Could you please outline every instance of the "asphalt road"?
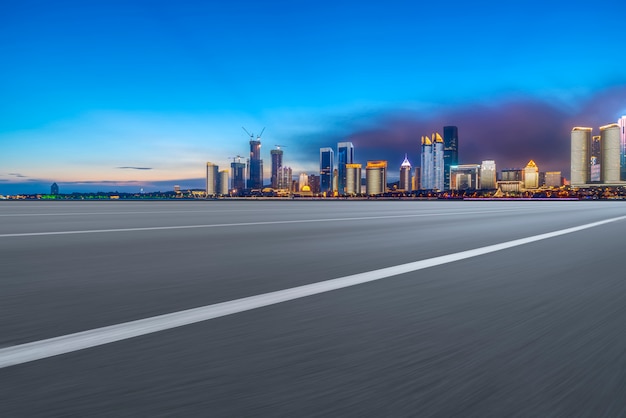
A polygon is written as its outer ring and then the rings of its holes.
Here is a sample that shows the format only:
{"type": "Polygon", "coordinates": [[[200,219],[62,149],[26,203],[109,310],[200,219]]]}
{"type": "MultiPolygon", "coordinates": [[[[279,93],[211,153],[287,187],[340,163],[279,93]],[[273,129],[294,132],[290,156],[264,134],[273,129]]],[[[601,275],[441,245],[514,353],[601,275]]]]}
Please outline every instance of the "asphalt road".
{"type": "MultiPolygon", "coordinates": [[[[0,368],[0,417],[77,416],[197,416],[224,417],[384,416],[499,417],[507,416],[626,417],[626,218],[594,227],[340,289],[81,350],[0,368]]],[[[7,349],[23,344],[128,322],[439,257],[606,220],[626,216],[626,202],[451,202],[199,201],[195,202],[0,202],[0,365],[7,349]]]]}

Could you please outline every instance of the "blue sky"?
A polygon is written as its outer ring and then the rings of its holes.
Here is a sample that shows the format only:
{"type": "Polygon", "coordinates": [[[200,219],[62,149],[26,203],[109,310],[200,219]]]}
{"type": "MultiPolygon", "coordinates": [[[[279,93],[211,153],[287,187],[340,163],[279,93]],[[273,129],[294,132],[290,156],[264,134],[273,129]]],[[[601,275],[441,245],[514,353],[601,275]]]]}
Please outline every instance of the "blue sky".
{"type": "Polygon", "coordinates": [[[171,190],[176,183],[184,187],[201,187],[206,160],[227,168],[231,157],[248,153],[248,138],[241,126],[257,134],[264,127],[262,156],[269,171],[269,150],[276,144],[285,144],[285,163],[295,171],[317,172],[318,148],[352,139],[358,162],[379,158],[399,167],[406,152],[414,165],[419,161],[419,138],[448,124],[459,126],[460,162],[473,163],[494,158],[499,168],[522,166],[532,157],[542,170],[560,170],[569,175],[569,131],[573,125],[601,126],[626,113],[626,10],[619,1],[436,2],[278,1],[54,1],[4,0],[0,21],[0,114],[0,193],[45,192],[53,180],[61,185],[61,192],[93,190],[171,190]]]}

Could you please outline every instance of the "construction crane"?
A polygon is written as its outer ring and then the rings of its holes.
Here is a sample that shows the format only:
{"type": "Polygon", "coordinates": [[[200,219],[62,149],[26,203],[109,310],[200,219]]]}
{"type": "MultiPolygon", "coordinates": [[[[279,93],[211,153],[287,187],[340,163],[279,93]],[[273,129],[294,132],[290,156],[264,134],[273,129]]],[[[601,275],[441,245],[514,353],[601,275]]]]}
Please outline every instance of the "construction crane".
{"type": "MultiPolygon", "coordinates": [[[[246,134],[250,136],[250,140],[254,140],[254,134],[249,132],[246,128],[242,126],[242,128],[246,133],[246,134]]],[[[264,132],[265,128],[266,127],[264,127],[261,132],[257,137],[257,140],[260,140],[264,132]]]]}
{"type": "Polygon", "coordinates": [[[240,163],[241,162],[241,158],[243,158],[242,156],[238,155],[233,157],[228,157],[228,159],[232,159],[234,164],[235,162],[236,158],[238,160],[237,163],[240,163]]]}

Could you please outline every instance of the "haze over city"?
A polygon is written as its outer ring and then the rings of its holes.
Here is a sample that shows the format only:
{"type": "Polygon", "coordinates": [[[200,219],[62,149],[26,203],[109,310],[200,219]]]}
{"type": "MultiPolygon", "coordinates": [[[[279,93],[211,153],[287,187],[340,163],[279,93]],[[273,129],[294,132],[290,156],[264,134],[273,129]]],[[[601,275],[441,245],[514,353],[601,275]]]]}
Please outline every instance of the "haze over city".
{"type": "Polygon", "coordinates": [[[235,155],[247,155],[249,138],[241,126],[256,134],[266,127],[261,157],[266,161],[264,178],[269,179],[269,151],[276,144],[286,145],[284,161],[295,173],[319,171],[319,148],[350,140],[355,145],[355,161],[388,160],[390,173],[397,172],[406,153],[414,165],[419,164],[420,138],[451,124],[459,128],[459,163],[477,163],[490,158],[500,167],[522,167],[531,159],[545,170],[557,170],[570,177],[570,133],[572,126],[602,126],[626,114],[626,57],[622,52],[626,34],[619,16],[620,1],[527,3],[521,9],[494,2],[425,4],[403,1],[379,3],[343,2],[162,2],[68,2],[8,1],[0,18],[0,43],[5,64],[0,69],[0,194],[48,192],[53,181],[64,191],[145,191],[203,186],[204,166],[209,160],[226,169],[235,155]]]}

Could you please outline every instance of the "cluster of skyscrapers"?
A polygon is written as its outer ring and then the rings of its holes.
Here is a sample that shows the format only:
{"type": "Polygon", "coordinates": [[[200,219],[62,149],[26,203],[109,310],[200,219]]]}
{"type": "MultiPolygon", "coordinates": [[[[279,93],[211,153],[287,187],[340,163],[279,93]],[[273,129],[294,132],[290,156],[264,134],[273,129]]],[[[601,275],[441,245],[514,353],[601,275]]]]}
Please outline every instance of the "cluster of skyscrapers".
{"type": "Polygon", "coordinates": [[[599,135],[593,135],[593,127],[574,127],[571,132],[571,186],[576,187],[582,187],[600,185],[618,186],[626,184],[626,116],[622,116],[616,123],[612,123],[599,127],[599,135]]]}

